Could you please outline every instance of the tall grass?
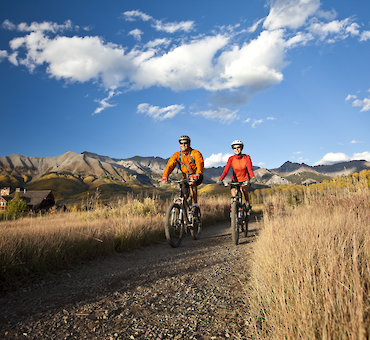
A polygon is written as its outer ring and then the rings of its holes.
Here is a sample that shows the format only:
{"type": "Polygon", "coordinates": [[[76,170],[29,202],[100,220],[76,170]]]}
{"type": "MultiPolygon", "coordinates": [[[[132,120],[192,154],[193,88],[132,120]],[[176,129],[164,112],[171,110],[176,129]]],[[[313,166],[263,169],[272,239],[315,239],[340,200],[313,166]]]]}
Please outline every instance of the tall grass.
{"type": "MultiPolygon", "coordinates": [[[[164,213],[170,202],[149,198],[140,200],[132,198],[117,201],[107,206],[96,205],[93,210],[50,214],[46,216],[27,217],[12,221],[6,221],[0,222],[0,288],[8,287],[29,276],[67,267],[78,262],[135,248],[159,241],[164,240],[164,213]]],[[[229,200],[220,198],[207,198],[207,200],[200,199],[203,220],[205,225],[225,219],[227,215],[229,200]]]]}
{"type": "Polygon", "coordinates": [[[307,339],[369,339],[370,329],[370,219],[369,211],[370,193],[367,184],[351,190],[335,190],[331,192],[315,194],[306,191],[305,202],[297,207],[292,208],[287,206],[281,196],[274,196],[266,207],[263,230],[254,245],[254,251],[249,289],[250,320],[253,338],[292,339],[302,338],[307,339]]]}

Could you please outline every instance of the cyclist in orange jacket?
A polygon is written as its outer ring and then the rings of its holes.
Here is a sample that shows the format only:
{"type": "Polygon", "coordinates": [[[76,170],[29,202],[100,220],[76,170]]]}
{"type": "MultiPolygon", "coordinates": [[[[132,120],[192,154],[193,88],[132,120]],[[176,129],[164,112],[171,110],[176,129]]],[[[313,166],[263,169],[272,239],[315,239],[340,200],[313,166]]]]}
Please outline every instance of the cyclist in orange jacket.
{"type": "MultiPolygon", "coordinates": [[[[242,153],[244,145],[242,141],[238,140],[234,140],[231,145],[235,155],[229,157],[227,163],[223,172],[218,181],[220,183],[227,175],[231,166],[233,169],[232,182],[245,182],[245,184],[241,187],[246,203],[248,209],[251,209],[251,204],[250,206],[249,199],[248,190],[250,186],[250,180],[255,178],[252,168],[252,162],[250,156],[242,153]]],[[[231,189],[232,196],[235,196],[236,192],[236,189],[231,189]]]]}
{"type": "Polygon", "coordinates": [[[163,174],[162,179],[162,184],[168,181],[168,177],[178,164],[182,173],[182,178],[189,178],[190,182],[183,185],[182,189],[185,196],[187,198],[189,194],[189,186],[190,188],[190,193],[193,199],[193,207],[199,208],[197,201],[197,187],[202,183],[203,179],[204,162],[202,154],[198,150],[192,149],[190,145],[191,141],[189,137],[184,135],[179,138],[180,150],[172,155],[169,160],[163,174]]]}

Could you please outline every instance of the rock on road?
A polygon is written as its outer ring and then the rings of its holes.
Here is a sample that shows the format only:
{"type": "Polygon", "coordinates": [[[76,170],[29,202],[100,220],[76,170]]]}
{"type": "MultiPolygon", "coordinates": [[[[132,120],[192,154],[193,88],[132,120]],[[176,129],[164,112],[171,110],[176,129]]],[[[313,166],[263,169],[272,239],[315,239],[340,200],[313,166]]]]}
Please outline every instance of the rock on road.
{"type": "Polygon", "coordinates": [[[250,232],[247,238],[241,237],[239,246],[232,245],[229,224],[224,223],[204,229],[200,240],[194,241],[187,235],[179,248],[173,249],[165,242],[106,258],[99,259],[72,269],[50,274],[43,280],[4,295],[0,297],[0,338],[19,339],[205,339],[248,338],[248,321],[246,317],[245,284],[248,279],[251,245],[256,233],[256,223],[250,223],[250,232]]]}

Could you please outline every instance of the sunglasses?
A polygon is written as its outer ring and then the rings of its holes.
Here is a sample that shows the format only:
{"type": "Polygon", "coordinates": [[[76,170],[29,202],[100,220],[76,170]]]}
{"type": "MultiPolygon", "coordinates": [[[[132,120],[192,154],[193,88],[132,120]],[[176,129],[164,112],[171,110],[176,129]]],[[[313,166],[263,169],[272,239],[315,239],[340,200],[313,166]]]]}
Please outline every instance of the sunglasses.
{"type": "Polygon", "coordinates": [[[180,142],[180,145],[188,145],[190,143],[188,142],[180,142]]]}
{"type": "Polygon", "coordinates": [[[237,146],[233,147],[233,149],[241,149],[241,147],[240,146],[237,146]]]}

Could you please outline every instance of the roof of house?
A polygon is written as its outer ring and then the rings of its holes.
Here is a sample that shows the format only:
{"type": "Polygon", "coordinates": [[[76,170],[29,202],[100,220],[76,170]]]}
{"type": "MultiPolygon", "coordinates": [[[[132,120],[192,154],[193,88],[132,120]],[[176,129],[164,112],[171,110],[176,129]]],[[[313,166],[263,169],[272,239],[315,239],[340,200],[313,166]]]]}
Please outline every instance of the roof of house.
{"type": "Polygon", "coordinates": [[[50,190],[36,190],[34,191],[30,191],[22,192],[24,191],[19,192],[15,192],[10,195],[13,198],[18,193],[22,199],[23,198],[26,201],[28,205],[35,206],[39,205],[52,191],[50,190]]]}

